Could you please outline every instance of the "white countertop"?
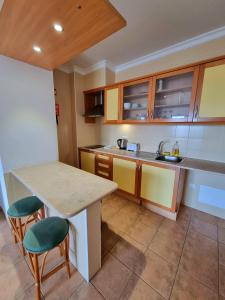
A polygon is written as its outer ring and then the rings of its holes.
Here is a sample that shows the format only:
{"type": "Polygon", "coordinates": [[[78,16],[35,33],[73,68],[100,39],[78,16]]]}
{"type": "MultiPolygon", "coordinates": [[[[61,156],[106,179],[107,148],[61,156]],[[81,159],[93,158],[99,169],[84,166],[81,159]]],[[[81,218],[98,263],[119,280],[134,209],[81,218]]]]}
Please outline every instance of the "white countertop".
{"type": "Polygon", "coordinates": [[[53,162],[35,166],[12,170],[11,173],[35,195],[48,207],[50,207],[54,209],[64,217],[72,217],[95,202],[116,190],[118,186],[116,183],[65,164],[55,161],[57,162],[53,162]]]}

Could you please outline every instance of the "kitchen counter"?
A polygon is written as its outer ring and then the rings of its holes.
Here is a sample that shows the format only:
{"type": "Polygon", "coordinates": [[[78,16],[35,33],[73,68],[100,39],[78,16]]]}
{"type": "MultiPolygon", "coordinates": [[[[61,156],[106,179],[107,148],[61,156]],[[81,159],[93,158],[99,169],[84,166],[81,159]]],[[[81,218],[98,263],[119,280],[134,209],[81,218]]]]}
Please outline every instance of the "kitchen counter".
{"type": "Polygon", "coordinates": [[[149,162],[153,162],[158,164],[171,165],[176,166],[174,167],[190,170],[198,170],[217,173],[224,174],[225,174],[225,163],[213,161],[196,159],[185,157],[183,159],[180,163],[175,163],[156,160],[155,161],[156,155],[155,153],[141,151],[137,152],[132,152],[125,150],[115,149],[103,148],[105,147],[97,148],[81,147],[78,149],[88,150],[92,152],[110,154],[126,158],[132,158],[136,160],[139,160],[149,162]]]}
{"type": "Polygon", "coordinates": [[[78,270],[87,281],[91,279],[101,267],[101,199],[117,189],[117,184],[111,181],[102,178],[65,164],[56,161],[54,162],[24,168],[11,171],[12,175],[35,195],[40,198],[45,205],[46,213],[46,217],[55,216],[59,216],[68,218],[70,225],[70,261],[78,270]]]}
{"type": "Polygon", "coordinates": [[[117,189],[117,184],[113,182],[91,174],[81,170],[59,162],[54,162],[45,164],[14,170],[11,173],[29,189],[34,194],[41,199],[45,205],[51,207],[64,217],[68,218],[74,216],[94,203],[117,189]]]}

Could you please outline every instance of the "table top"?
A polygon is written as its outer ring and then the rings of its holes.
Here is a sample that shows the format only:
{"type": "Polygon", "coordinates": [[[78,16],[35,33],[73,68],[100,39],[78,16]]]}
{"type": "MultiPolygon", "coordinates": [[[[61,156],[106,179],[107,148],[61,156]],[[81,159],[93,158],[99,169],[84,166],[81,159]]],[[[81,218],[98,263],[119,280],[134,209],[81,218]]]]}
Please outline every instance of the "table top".
{"type": "Polygon", "coordinates": [[[117,184],[111,181],[89,173],[68,165],[67,165],[57,161],[39,165],[13,170],[10,172],[35,195],[47,206],[54,209],[64,217],[72,217],[88,207],[95,202],[103,198],[117,189],[117,184]]]}

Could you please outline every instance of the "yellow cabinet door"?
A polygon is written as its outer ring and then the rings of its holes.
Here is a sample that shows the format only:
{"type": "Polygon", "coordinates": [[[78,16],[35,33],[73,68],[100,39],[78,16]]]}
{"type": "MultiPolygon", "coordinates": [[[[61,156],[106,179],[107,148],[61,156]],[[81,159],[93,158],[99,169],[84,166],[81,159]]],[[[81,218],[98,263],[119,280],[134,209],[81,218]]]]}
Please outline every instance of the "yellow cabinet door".
{"type": "Polygon", "coordinates": [[[200,93],[199,102],[198,120],[203,120],[210,121],[210,119],[218,120],[218,122],[220,118],[225,119],[225,60],[223,60],[218,62],[210,63],[203,65],[201,71],[201,76],[200,80],[201,80],[200,86],[201,90],[200,93]]]}
{"type": "Polygon", "coordinates": [[[120,189],[133,195],[135,195],[136,171],[136,162],[123,159],[115,158],[113,158],[113,181],[117,183],[119,188],[120,189]]]}
{"type": "Polygon", "coordinates": [[[82,170],[95,174],[95,154],[93,153],[88,152],[84,151],[80,151],[80,165],[82,170]]]}
{"type": "Polygon", "coordinates": [[[116,88],[106,89],[105,92],[105,121],[117,121],[119,118],[119,87],[114,87],[116,88]]]}
{"type": "Polygon", "coordinates": [[[152,165],[142,164],[141,179],[141,189],[140,193],[142,199],[148,200],[161,206],[166,207],[170,209],[172,206],[173,199],[173,195],[175,180],[175,170],[157,167],[152,165]]]}

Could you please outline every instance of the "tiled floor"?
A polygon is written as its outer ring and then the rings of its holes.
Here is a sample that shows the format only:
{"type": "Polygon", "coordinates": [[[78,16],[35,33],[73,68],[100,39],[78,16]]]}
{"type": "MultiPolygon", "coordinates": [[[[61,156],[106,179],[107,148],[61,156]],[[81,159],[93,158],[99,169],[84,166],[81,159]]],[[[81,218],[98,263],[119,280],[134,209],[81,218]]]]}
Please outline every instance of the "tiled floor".
{"type": "MultiPolygon", "coordinates": [[[[116,195],[104,199],[102,206],[102,268],[92,280],[90,284],[86,283],[78,272],[73,268],[72,276],[69,281],[65,270],[60,271],[46,281],[42,286],[43,299],[80,299],[84,300],[117,299],[149,300],[162,299],[193,299],[211,300],[216,299],[225,300],[225,221],[209,215],[186,207],[182,207],[177,222],[171,221],[138,206],[116,195]]],[[[12,241],[7,224],[1,213],[0,221],[0,299],[8,300],[15,299],[34,299],[34,284],[26,261],[21,257],[16,246],[12,241]]],[[[54,251],[47,261],[55,263],[55,258],[58,253],[54,251]]]]}

